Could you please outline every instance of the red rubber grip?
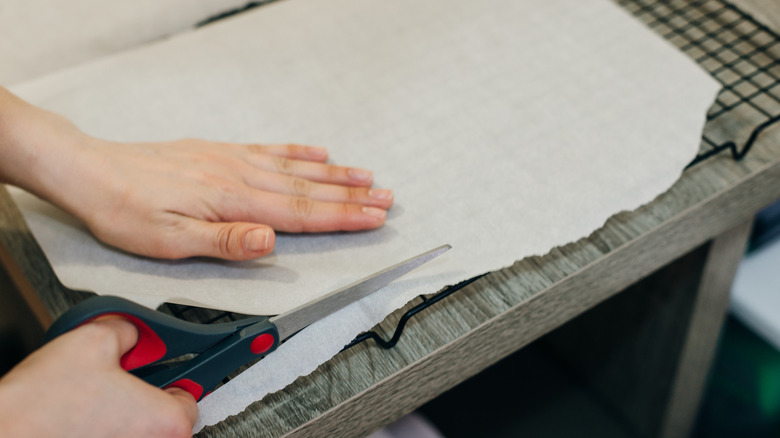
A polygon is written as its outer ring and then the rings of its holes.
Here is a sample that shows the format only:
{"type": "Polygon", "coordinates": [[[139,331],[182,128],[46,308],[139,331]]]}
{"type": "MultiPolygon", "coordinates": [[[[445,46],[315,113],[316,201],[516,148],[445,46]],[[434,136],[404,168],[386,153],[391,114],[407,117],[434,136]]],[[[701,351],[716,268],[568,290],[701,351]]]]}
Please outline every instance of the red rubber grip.
{"type": "Polygon", "coordinates": [[[128,371],[148,364],[156,361],[162,358],[167,351],[167,347],[160,337],[150,327],[137,317],[126,314],[119,313],[117,314],[131,321],[137,328],[139,335],[138,340],[135,346],[121,357],[120,362],[121,367],[128,371]]]}
{"type": "Polygon", "coordinates": [[[160,337],[145,323],[135,316],[119,312],[109,312],[90,319],[81,324],[82,325],[104,316],[116,315],[125,318],[135,325],[139,335],[135,346],[124,354],[120,359],[120,364],[123,369],[127,371],[149,364],[162,358],[167,351],[167,347],[160,337]]]}
{"type": "Polygon", "coordinates": [[[272,334],[268,333],[264,333],[259,335],[254,339],[252,341],[250,345],[250,350],[255,354],[262,354],[267,352],[274,344],[275,338],[272,334]]]}

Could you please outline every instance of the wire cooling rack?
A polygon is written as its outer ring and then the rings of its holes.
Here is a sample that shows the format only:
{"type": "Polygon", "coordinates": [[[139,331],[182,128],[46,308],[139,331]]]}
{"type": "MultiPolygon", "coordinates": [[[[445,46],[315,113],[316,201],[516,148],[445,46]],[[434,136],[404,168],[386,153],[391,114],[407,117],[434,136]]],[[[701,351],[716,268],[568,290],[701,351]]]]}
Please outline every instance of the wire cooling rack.
{"type": "MultiPolygon", "coordinates": [[[[780,36],[729,2],[720,0],[616,0],[618,4],[672,43],[702,66],[723,86],[708,114],[700,151],[689,167],[728,151],[737,160],[744,157],[761,134],[780,121],[780,36]]],[[[402,315],[392,336],[387,341],[374,331],[366,332],[347,345],[345,349],[372,338],[381,348],[389,349],[396,345],[409,319],[478,279],[477,277],[428,296],[419,297],[419,303],[402,315]]],[[[206,323],[235,320],[246,315],[171,304],[166,304],[162,310],[184,319],[206,323]]],[[[216,18],[223,18],[248,9],[243,8],[220,15],[216,18]]],[[[250,8],[270,2],[250,2],[250,8]]],[[[212,18],[203,24],[216,21],[212,18]]]]}
{"type": "Polygon", "coordinates": [[[690,165],[694,165],[728,150],[734,159],[741,159],[747,154],[760,134],[780,120],[780,36],[732,4],[722,0],[617,0],[618,3],[697,62],[722,84],[723,88],[707,115],[708,125],[702,140],[702,150],[690,165]],[[720,130],[711,127],[721,123],[720,130]]]}

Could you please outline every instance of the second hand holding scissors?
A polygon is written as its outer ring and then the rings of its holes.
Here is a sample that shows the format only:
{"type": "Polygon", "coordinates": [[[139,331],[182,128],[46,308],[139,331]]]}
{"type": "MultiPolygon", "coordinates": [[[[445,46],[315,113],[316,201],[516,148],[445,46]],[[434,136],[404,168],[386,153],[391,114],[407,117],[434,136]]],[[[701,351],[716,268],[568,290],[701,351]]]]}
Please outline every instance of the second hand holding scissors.
{"type": "Polygon", "coordinates": [[[198,402],[227,376],[240,367],[275,350],[280,343],[309,325],[367,296],[407,273],[450,249],[450,245],[445,245],[395,265],[299,307],[274,317],[262,316],[250,317],[232,322],[206,325],[188,322],[145,307],[122,298],[110,296],[97,296],[88,299],[70,309],[58,318],[46,333],[47,341],[101,316],[118,315],[136,325],[139,335],[136,345],[120,359],[121,366],[151,384],[161,388],[176,387],[189,391],[198,402]],[[191,359],[167,364],[162,363],[191,353],[198,354],[191,359]]]}

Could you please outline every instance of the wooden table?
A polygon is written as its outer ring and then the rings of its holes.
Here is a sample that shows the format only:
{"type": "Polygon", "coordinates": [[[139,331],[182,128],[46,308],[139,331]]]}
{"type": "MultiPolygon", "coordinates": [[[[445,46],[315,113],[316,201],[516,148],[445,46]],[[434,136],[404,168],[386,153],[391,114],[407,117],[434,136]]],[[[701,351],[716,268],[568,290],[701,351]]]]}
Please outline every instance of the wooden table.
{"type": "MultiPolygon", "coordinates": [[[[198,434],[205,437],[218,436],[363,436],[396,419],[540,337],[587,382],[589,387],[639,434],[646,436],[683,437],[690,431],[727,307],[731,282],[744,248],[752,218],[761,208],[780,198],[780,129],[766,131],[745,159],[738,162],[723,154],[688,170],[670,190],[636,211],[617,214],[592,235],[538,257],[530,257],[480,279],[412,318],[396,347],[385,351],[369,340],[343,352],[280,392],[271,394],[242,413],[198,434]]],[[[0,260],[8,277],[42,326],[81,298],[62,288],[4,189],[0,191],[0,260]]],[[[390,315],[376,330],[389,338],[401,316],[414,302],[390,315]]],[[[749,123],[750,115],[737,112],[732,116],[749,123]]],[[[707,128],[729,132],[731,124],[707,128]]]]}

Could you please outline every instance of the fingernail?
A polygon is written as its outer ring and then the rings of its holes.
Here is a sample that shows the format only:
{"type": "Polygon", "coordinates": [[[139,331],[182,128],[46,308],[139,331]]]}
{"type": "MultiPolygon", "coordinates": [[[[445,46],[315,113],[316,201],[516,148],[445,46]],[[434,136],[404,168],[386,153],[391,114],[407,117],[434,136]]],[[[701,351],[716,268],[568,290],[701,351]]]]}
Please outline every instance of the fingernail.
{"type": "Polygon", "coordinates": [[[164,387],[164,391],[169,393],[173,393],[186,394],[193,395],[190,392],[178,387],[170,386],[165,388],[164,387]]]}
{"type": "Polygon", "coordinates": [[[244,248],[250,251],[262,251],[267,249],[268,247],[271,234],[271,230],[262,228],[257,228],[246,233],[244,237],[244,248]]]}
{"type": "Polygon", "coordinates": [[[362,210],[363,213],[369,216],[380,219],[384,219],[386,216],[386,211],[378,208],[372,207],[363,207],[362,210]]]}
{"type": "Polygon", "coordinates": [[[313,158],[325,159],[328,156],[328,152],[326,148],[318,147],[313,147],[311,146],[307,148],[307,154],[313,158]]]}
{"type": "Polygon", "coordinates": [[[393,194],[392,190],[386,189],[371,189],[368,193],[372,199],[382,200],[386,200],[393,199],[393,194]]]}
{"type": "Polygon", "coordinates": [[[373,175],[371,171],[360,169],[351,168],[346,171],[348,175],[352,180],[363,181],[369,181],[372,179],[373,175]]]}

